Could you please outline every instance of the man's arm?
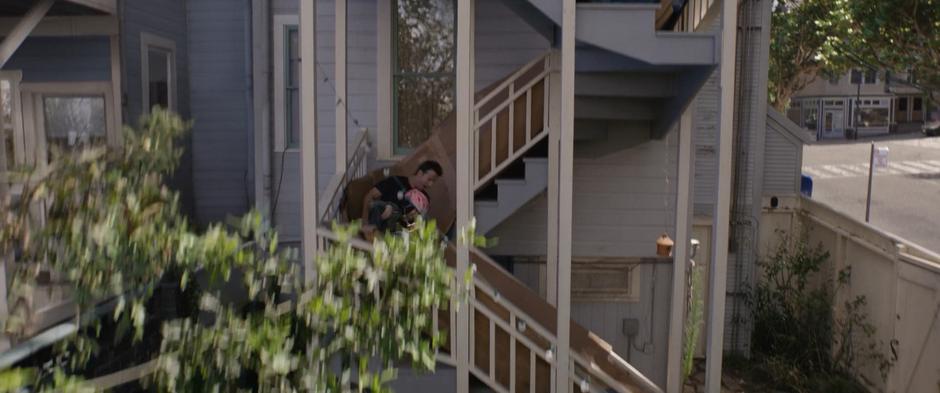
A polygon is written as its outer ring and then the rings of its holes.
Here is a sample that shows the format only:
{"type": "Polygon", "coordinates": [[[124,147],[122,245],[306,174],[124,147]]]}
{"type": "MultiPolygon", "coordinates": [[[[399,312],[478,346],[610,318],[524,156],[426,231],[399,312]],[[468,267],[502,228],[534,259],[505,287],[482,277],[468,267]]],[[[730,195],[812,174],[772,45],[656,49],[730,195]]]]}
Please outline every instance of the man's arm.
{"type": "Polygon", "coordinates": [[[363,199],[362,212],[362,220],[363,224],[369,224],[369,212],[372,202],[380,198],[382,193],[376,188],[372,187],[363,199]]]}

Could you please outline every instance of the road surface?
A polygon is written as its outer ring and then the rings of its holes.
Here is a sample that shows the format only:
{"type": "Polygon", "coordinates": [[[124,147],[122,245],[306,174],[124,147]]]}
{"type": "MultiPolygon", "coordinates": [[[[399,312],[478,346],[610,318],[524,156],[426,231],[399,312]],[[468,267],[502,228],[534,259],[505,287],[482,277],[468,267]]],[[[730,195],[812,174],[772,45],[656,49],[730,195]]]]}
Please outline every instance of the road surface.
{"type": "MultiPolygon", "coordinates": [[[[904,238],[940,254],[940,137],[926,138],[919,137],[905,140],[875,141],[876,147],[889,147],[888,169],[876,169],[872,188],[871,225],[904,238]]],[[[812,177],[814,185],[813,198],[862,221],[865,217],[865,211],[870,143],[861,143],[812,145],[804,147],[803,173],[812,177]]]]}

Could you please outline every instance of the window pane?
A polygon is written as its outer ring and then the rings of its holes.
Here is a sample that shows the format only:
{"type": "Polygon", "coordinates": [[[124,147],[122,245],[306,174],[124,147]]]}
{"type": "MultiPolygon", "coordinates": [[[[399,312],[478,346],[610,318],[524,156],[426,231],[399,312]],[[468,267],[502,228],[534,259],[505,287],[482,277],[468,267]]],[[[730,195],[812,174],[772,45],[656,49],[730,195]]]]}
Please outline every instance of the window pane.
{"type": "Polygon", "coordinates": [[[804,127],[811,130],[816,130],[818,123],[818,110],[815,108],[807,109],[804,113],[805,116],[803,124],[804,127]]]}
{"type": "Polygon", "coordinates": [[[106,121],[104,105],[104,98],[100,96],[74,96],[70,97],[44,97],[43,106],[47,144],[51,152],[54,145],[63,149],[67,149],[81,145],[103,143],[106,136],[106,121]]]}
{"type": "Polygon", "coordinates": [[[426,140],[431,134],[432,129],[440,123],[454,108],[453,78],[449,77],[435,78],[411,77],[400,77],[396,79],[397,100],[396,105],[397,109],[396,146],[399,150],[406,150],[416,147],[426,140]]]}
{"type": "Polygon", "coordinates": [[[913,99],[913,110],[916,111],[920,111],[922,110],[923,102],[922,98],[918,97],[917,97],[913,99]]]}
{"type": "Polygon", "coordinates": [[[288,27],[287,34],[287,61],[286,63],[287,87],[297,87],[299,80],[299,72],[300,54],[298,28],[294,26],[288,27]]]}
{"type": "Polygon", "coordinates": [[[287,147],[291,148],[299,146],[300,142],[300,98],[299,89],[289,89],[287,93],[286,111],[288,112],[286,117],[287,123],[287,147]]]}
{"type": "Polygon", "coordinates": [[[902,97],[898,98],[898,110],[901,111],[906,111],[907,109],[907,98],[905,97],[902,97]]]}
{"type": "Polygon", "coordinates": [[[149,103],[150,107],[159,106],[163,108],[169,108],[169,85],[170,73],[169,64],[171,56],[169,52],[158,48],[150,48],[148,51],[148,57],[149,73],[148,77],[149,91],[149,103]]]}
{"type": "Polygon", "coordinates": [[[5,168],[10,170],[14,165],[14,151],[12,115],[12,86],[8,80],[0,80],[0,150],[1,158],[5,168]]]}
{"type": "Polygon", "coordinates": [[[889,108],[862,108],[859,113],[861,114],[860,127],[880,127],[888,125],[889,112],[889,108]]]}
{"type": "Polygon", "coordinates": [[[859,70],[852,70],[851,73],[851,83],[853,84],[857,84],[861,83],[862,77],[861,71],[859,70]]]}
{"type": "Polygon", "coordinates": [[[397,5],[397,16],[395,20],[396,43],[397,49],[397,68],[398,72],[417,73],[449,73],[454,71],[455,41],[455,0],[398,0],[397,5]]]}
{"type": "Polygon", "coordinates": [[[865,74],[865,83],[868,84],[873,84],[876,82],[877,76],[877,72],[875,71],[867,71],[865,74]]]}

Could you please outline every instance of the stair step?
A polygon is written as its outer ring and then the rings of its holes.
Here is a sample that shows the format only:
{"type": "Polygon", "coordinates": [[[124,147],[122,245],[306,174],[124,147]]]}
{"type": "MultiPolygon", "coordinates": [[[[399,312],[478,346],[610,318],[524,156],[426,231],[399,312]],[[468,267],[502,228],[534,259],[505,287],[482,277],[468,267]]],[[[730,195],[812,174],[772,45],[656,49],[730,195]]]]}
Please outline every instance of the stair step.
{"type": "Polygon", "coordinates": [[[494,181],[499,186],[525,186],[527,182],[524,178],[520,179],[514,178],[501,178],[494,181]]]}
{"type": "Polygon", "coordinates": [[[489,199],[482,199],[484,200],[477,199],[475,202],[475,207],[480,208],[494,208],[499,206],[499,202],[497,200],[489,199]]]}

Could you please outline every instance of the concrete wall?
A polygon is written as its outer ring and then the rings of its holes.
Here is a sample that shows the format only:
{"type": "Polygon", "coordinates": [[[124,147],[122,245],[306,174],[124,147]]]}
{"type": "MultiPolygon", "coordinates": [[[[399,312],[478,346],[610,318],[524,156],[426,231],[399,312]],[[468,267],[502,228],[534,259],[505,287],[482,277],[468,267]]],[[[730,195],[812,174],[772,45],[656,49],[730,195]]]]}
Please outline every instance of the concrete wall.
{"type": "Polygon", "coordinates": [[[864,296],[867,302],[862,311],[868,315],[867,320],[877,329],[870,341],[859,335],[855,347],[861,348],[874,343],[875,349],[896,362],[889,372],[887,380],[882,379],[876,364],[862,360],[858,364],[856,370],[865,379],[874,382],[873,391],[926,392],[935,390],[940,379],[940,308],[940,255],[930,252],[838,212],[827,206],[807,198],[789,198],[783,200],[778,208],[770,208],[766,201],[763,209],[761,233],[761,254],[766,255],[781,243],[776,231],[781,230],[794,234],[806,233],[810,245],[820,245],[830,253],[829,265],[822,271],[834,280],[839,271],[851,266],[851,278],[848,286],[838,293],[835,301],[840,302],[864,296]]]}
{"type": "Polygon", "coordinates": [[[22,70],[23,75],[22,83],[39,82],[111,81],[110,41],[108,36],[84,36],[80,37],[28,37],[4,66],[2,70],[22,70]]]}

